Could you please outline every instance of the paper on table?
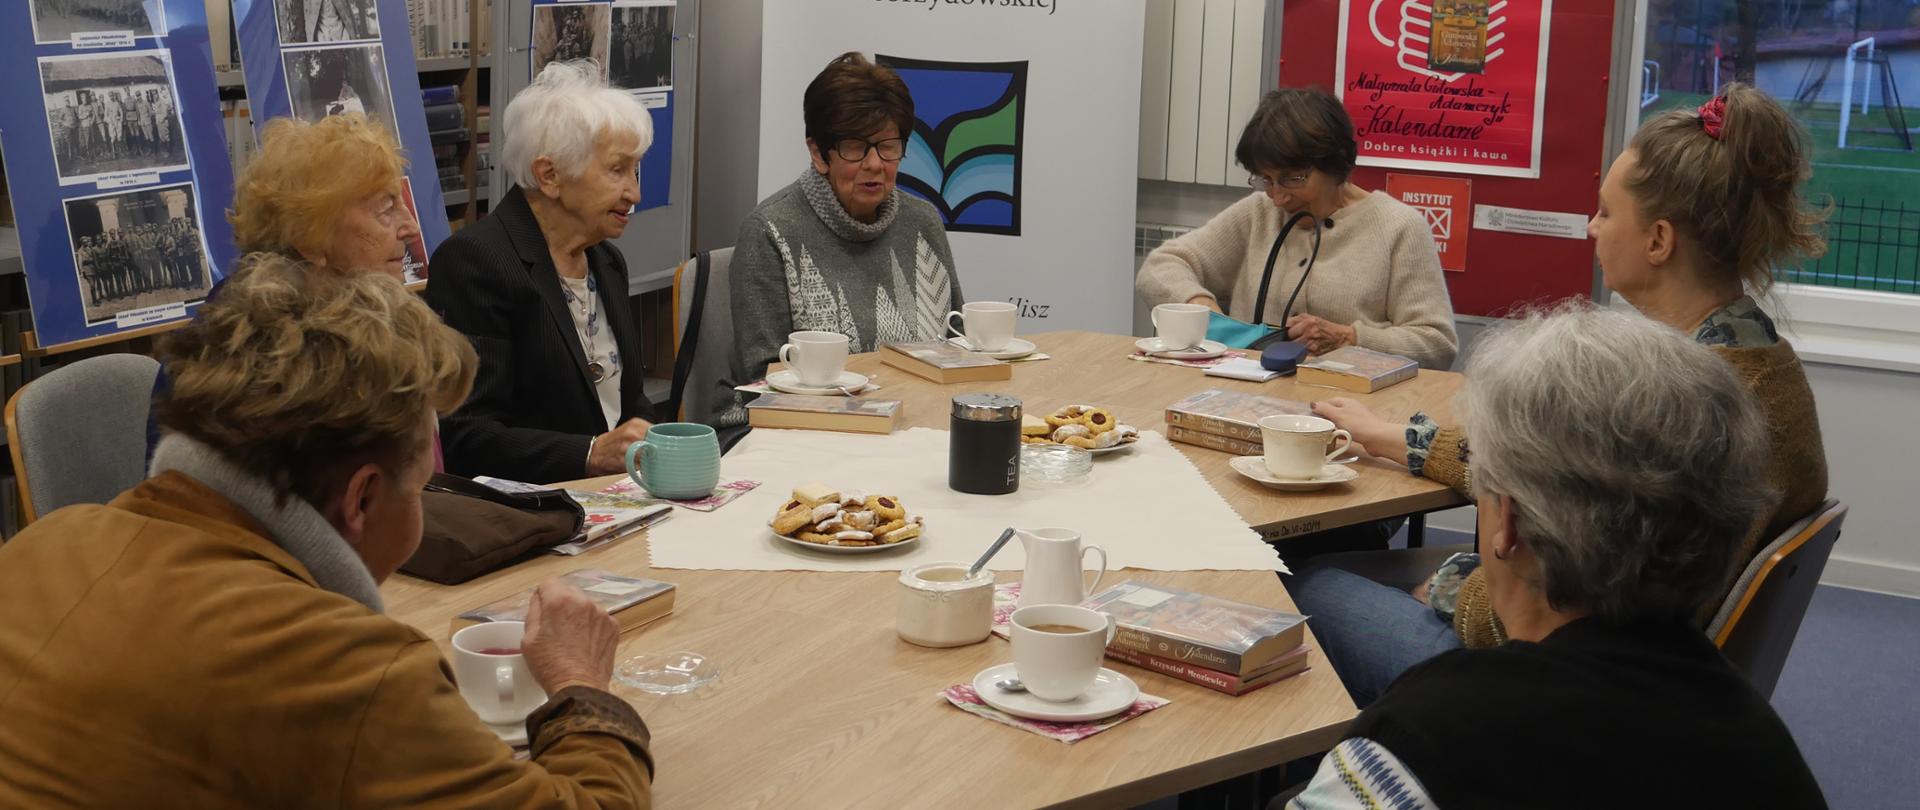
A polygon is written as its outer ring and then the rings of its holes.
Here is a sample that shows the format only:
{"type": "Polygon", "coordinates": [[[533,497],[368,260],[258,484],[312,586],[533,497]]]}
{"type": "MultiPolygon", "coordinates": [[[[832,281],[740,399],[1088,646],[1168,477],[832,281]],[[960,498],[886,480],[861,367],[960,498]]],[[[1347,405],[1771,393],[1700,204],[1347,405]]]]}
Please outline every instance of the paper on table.
{"type": "Polygon", "coordinates": [[[1203,359],[1182,359],[1156,356],[1143,351],[1134,351],[1128,355],[1128,359],[1143,362],[1166,364],[1185,367],[1207,369],[1237,359],[1245,358],[1246,354],[1237,350],[1230,350],[1219,356],[1203,359]]]}
{"type": "MultiPolygon", "coordinates": [[[[723,459],[724,475],[767,481],[729,508],[711,513],[682,515],[650,532],[651,564],[657,568],[746,570],[890,571],[934,561],[971,561],[1006,527],[1066,526],[1082,533],[1084,542],[1104,548],[1111,569],[1188,570],[1280,570],[1276,552],[1253,532],[1189,461],[1157,432],[1144,431],[1132,451],[1097,459],[1089,483],[1076,486],[1027,486],[1006,496],[960,494],[947,487],[948,432],[918,427],[881,437],[817,431],[755,429],[723,459]],[[767,523],[794,486],[811,481],[899,498],[910,512],[924,516],[927,530],[915,545],[871,554],[833,555],[811,552],[774,539],[767,523]]],[[[1012,542],[989,565],[996,570],[1023,570],[1024,548],[1012,542]]]]}

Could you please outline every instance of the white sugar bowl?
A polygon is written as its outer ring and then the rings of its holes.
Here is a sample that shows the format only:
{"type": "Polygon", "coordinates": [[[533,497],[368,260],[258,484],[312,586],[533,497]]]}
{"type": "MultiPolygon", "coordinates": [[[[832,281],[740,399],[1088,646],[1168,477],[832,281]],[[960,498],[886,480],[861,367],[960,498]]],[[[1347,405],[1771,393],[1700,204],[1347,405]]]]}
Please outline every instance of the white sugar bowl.
{"type": "Polygon", "coordinates": [[[989,570],[982,570],[970,578],[967,574],[968,565],[960,562],[936,562],[905,569],[899,577],[900,589],[897,630],[901,638],[916,645],[939,648],[960,646],[980,642],[991,634],[993,615],[994,574],[989,570]]]}

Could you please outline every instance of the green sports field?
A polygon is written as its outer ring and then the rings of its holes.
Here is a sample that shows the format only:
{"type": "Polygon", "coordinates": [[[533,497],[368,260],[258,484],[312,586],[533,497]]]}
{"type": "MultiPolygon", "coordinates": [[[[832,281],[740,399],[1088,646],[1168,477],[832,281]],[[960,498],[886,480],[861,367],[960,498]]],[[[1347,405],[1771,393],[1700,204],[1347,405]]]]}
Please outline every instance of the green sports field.
{"type": "MultiPolygon", "coordinates": [[[[1838,104],[1816,104],[1798,112],[1812,137],[1814,171],[1805,193],[1814,205],[1833,205],[1827,229],[1828,255],[1785,272],[1788,281],[1893,292],[1920,293],[1920,151],[1901,151],[1897,137],[1887,133],[1887,118],[1878,103],[1863,117],[1856,99],[1849,129],[1849,149],[1837,147],[1839,117],[1838,104]]],[[[1694,109],[1706,99],[1704,95],[1664,92],[1659,100],[1643,112],[1643,117],[1671,108],[1694,109]]],[[[1920,108],[1904,108],[1908,127],[1920,127],[1920,108]]]]}

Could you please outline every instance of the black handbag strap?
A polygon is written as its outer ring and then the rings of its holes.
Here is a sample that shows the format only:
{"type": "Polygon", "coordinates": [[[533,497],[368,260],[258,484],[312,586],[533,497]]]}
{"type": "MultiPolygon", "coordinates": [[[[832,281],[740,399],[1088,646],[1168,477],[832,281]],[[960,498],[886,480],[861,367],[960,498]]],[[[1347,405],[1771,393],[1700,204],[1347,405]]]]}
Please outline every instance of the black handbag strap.
{"type": "Polygon", "coordinates": [[[1273,243],[1266,261],[1253,313],[1255,323],[1266,325],[1263,320],[1268,291],[1279,253],[1285,240],[1295,226],[1303,220],[1310,222],[1312,227],[1310,252],[1302,275],[1287,300],[1278,330],[1255,341],[1249,348],[1259,350],[1269,345],[1286,339],[1286,321],[1290,319],[1291,309],[1313,268],[1316,261],[1321,239],[1321,224],[1311,212],[1303,211],[1291,216],[1283,226],[1273,243]]]}
{"type": "Polygon", "coordinates": [[[669,397],[662,412],[668,419],[681,420],[680,410],[685,397],[687,383],[696,355],[710,274],[710,253],[702,250],[694,258],[694,285],[692,297],[685,315],[686,319],[675,361],[669,397]]]}

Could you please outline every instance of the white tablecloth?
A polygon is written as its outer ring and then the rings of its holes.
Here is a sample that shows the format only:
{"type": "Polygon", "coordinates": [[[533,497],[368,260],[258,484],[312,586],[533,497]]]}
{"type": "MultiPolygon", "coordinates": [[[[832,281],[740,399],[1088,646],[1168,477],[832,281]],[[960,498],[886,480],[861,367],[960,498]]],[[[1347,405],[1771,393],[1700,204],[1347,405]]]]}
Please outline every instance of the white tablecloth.
{"type": "MultiPolygon", "coordinates": [[[[1068,527],[1083,533],[1083,542],[1104,548],[1112,570],[1127,567],[1154,570],[1278,570],[1278,555],[1250,529],[1184,456],[1157,432],[1144,432],[1132,450],[1096,458],[1090,482],[1072,487],[1023,486],[1017,493],[999,496],[966,495],[947,488],[948,432],[916,428],[884,436],[796,430],[755,430],[722,459],[722,477],[760,480],[764,485],[709,514],[683,510],[650,530],[651,565],[671,569],[854,571],[896,571],[929,561],[973,561],[1007,527],[1068,527]],[[925,533],[916,545],[860,555],[830,554],[795,548],[773,537],[767,523],[795,486],[817,480],[832,487],[898,497],[911,513],[925,516],[925,533]]],[[[1025,553],[1016,538],[989,565],[996,570],[1023,570],[1025,553]]]]}

